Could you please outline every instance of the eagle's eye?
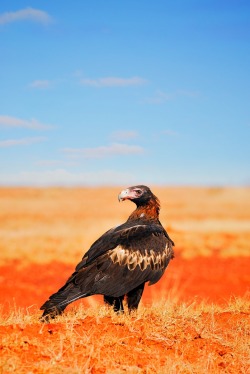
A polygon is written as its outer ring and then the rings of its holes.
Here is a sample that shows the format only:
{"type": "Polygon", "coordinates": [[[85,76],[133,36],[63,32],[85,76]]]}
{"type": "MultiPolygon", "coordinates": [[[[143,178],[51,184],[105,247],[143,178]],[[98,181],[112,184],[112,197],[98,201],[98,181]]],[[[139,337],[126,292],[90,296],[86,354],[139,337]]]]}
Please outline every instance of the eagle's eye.
{"type": "Polygon", "coordinates": [[[142,190],[138,189],[136,189],[134,190],[137,195],[140,196],[142,194],[142,190]]]}

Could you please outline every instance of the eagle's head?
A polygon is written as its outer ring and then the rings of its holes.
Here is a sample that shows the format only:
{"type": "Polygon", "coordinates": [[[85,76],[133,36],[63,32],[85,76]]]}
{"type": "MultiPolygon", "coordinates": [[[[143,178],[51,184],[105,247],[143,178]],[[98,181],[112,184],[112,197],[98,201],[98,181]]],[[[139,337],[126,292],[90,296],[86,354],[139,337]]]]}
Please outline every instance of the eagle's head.
{"type": "Polygon", "coordinates": [[[153,201],[158,204],[159,203],[157,197],[151,192],[150,188],[144,185],[139,185],[135,186],[129,187],[121,191],[119,195],[118,196],[118,201],[131,200],[138,206],[136,207],[146,205],[151,201],[153,201]]]}

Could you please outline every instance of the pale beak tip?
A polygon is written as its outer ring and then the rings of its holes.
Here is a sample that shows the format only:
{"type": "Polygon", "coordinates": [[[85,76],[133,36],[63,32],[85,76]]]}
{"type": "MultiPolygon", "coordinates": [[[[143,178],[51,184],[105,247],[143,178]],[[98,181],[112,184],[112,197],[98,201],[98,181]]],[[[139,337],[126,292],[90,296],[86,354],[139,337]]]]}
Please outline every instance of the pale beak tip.
{"type": "Polygon", "coordinates": [[[118,196],[118,198],[119,202],[128,199],[129,192],[127,188],[126,190],[121,191],[118,196]]]}

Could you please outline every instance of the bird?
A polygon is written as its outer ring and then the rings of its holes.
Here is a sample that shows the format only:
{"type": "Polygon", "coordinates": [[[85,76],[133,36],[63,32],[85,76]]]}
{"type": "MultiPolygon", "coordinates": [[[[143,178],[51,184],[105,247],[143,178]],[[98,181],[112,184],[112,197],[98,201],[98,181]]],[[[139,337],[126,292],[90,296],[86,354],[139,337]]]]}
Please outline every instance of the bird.
{"type": "Polygon", "coordinates": [[[92,244],[65,284],[44,303],[40,308],[43,312],[41,318],[43,322],[62,314],[67,305],[79,299],[98,294],[103,296],[105,304],[112,307],[115,312],[124,313],[124,301],[126,301],[129,312],[137,310],[144,290],[145,282],[152,286],[162,277],[170,261],[174,257],[173,242],[159,220],[160,204],[159,200],[146,185],[137,185],[126,188],[119,193],[118,202],[128,200],[136,204],[136,208],[129,216],[126,222],[112,228],[106,232],[92,244]]]}

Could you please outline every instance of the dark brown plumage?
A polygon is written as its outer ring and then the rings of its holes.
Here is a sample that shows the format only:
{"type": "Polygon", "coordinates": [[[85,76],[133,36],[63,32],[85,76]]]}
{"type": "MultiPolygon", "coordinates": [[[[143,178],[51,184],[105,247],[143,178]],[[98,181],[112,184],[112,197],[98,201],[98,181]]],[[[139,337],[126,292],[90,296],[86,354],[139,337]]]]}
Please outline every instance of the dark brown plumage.
{"type": "Polygon", "coordinates": [[[174,244],[159,221],[160,202],[147,186],[139,185],[124,189],[118,196],[119,201],[130,200],[136,204],[136,208],[125,223],[109,230],[94,242],[63,287],[54,294],[42,305],[41,310],[44,310],[42,320],[61,314],[67,305],[78,299],[97,294],[102,294],[106,303],[113,306],[115,311],[123,311],[123,301],[126,296],[129,311],[137,308],[143,293],[145,283],[154,284],[161,278],[170,260],[174,257],[172,248],[174,244]]]}

